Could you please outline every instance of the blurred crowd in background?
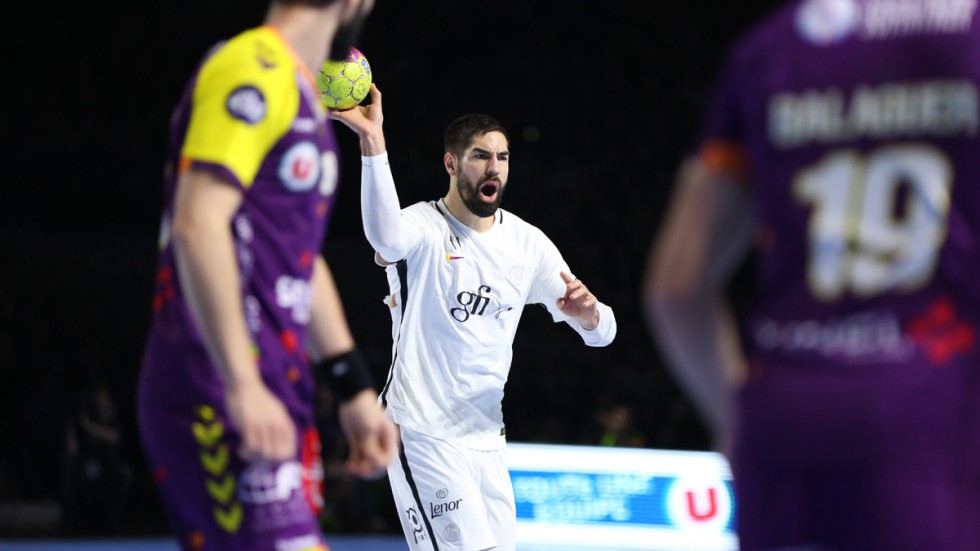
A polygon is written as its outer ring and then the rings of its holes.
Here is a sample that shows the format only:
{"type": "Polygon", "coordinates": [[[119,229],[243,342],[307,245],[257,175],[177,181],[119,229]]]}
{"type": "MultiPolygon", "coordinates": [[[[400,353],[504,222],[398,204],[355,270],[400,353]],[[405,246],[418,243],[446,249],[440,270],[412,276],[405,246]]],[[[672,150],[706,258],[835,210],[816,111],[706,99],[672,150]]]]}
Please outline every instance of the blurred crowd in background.
{"type": "MultiPolygon", "coordinates": [[[[778,1],[669,3],[616,0],[605,2],[438,1],[419,3],[379,0],[358,47],[367,55],[384,98],[389,155],[403,204],[440,197],[448,179],[441,166],[443,127],[459,113],[481,110],[503,121],[511,133],[511,179],[503,206],[542,228],[565,253],[569,265],[617,315],[620,335],[610,348],[582,350],[573,331],[553,325],[543,309],[524,313],[503,408],[510,441],[704,450],[709,444],[701,423],[664,368],[640,313],[639,280],[679,162],[696,138],[713,77],[732,38],[778,1]]],[[[211,44],[261,21],[265,1],[208,0],[114,6],[67,5],[56,15],[32,13],[12,36],[23,54],[10,59],[6,104],[0,115],[0,341],[0,534],[91,535],[165,533],[166,527],[139,444],[134,413],[135,382],[150,313],[167,119],[194,65],[211,44]]],[[[324,251],[336,275],[354,333],[381,382],[390,357],[390,318],[380,302],[387,285],[359,228],[359,154],[352,135],[337,124],[343,152],[340,196],[324,251]]],[[[344,444],[335,423],[332,397],[324,390],[321,415],[327,470],[327,531],[389,531],[397,528],[387,483],[358,481],[343,475],[344,444]]]]}

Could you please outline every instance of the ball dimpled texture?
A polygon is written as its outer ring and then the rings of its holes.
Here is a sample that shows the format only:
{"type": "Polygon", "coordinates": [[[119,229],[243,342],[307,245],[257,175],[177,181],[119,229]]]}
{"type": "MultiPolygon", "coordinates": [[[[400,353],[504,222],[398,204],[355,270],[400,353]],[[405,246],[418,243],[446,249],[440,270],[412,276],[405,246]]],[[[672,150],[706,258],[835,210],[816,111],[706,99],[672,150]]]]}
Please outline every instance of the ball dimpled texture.
{"type": "Polygon", "coordinates": [[[372,80],[372,74],[370,66],[365,56],[357,48],[352,48],[348,56],[342,61],[327,60],[322,66],[316,77],[316,81],[321,97],[322,103],[326,108],[334,110],[348,110],[358,105],[369,93],[372,80]]]}

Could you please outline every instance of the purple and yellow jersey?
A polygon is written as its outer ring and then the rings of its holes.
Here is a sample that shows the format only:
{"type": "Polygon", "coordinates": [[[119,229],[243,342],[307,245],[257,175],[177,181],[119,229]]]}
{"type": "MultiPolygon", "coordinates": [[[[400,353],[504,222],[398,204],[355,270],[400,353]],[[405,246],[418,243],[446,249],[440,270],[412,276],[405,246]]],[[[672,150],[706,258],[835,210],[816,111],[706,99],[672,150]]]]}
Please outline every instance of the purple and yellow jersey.
{"type": "Polygon", "coordinates": [[[311,312],[311,281],[314,259],[319,254],[338,177],[337,149],[310,73],[273,28],[263,27],[245,32],[211,50],[197,70],[173,116],[166,183],[166,200],[161,232],[159,267],[154,305],[155,316],[144,362],[145,399],[179,404],[219,403],[223,395],[216,370],[210,366],[199,330],[193,320],[177,277],[170,232],[175,190],[180,174],[192,168],[211,171],[242,191],[243,201],[231,224],[240,275],[240,291],[246,321],[264,380],[296,416],[309,417],[314,386],[303,348],[311,312]]]}
{"type": "Polygon", "coordinates": [[[804,366],[942,366],[961,361],[975,348],[980,314],[980,133],[980,30],[975,1],[795,0],[782,7],[740,39],[731,51],[706,127],[699,158],[716,170],[741,173],[752,194],[757,216],[758,295],[744,323],[748,356],[762,364],[804,366]]]}

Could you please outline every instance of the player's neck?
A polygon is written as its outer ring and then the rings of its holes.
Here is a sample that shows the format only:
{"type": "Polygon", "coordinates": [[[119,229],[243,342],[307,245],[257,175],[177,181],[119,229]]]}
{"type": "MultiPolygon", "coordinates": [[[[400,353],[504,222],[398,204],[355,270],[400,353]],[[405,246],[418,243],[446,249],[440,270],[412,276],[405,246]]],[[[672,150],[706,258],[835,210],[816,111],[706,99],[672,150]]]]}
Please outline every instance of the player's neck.
{"type": "Polygon", "coordinates": [[[483,233],[490,230],[494,225],[496,218],[496,213],[488,217],[481,217],[475,214],[467,208],[460,197],[457,193],[450,192],[442,199],[446,207],[455,218],[478,233],[483,233]]]}
{"type": "Polygon", "coordinates": [[[340,5],[339,1],[326,8],[319,8],[297,5],[284,6],[275,4],[270,8],[265,21],[267,25],[274,27],[293,49],[297,57],[314,73],[319,70],[328,53],[332,37],[338,26],[339,13],[334,13],[333,6],[340,5]]]}

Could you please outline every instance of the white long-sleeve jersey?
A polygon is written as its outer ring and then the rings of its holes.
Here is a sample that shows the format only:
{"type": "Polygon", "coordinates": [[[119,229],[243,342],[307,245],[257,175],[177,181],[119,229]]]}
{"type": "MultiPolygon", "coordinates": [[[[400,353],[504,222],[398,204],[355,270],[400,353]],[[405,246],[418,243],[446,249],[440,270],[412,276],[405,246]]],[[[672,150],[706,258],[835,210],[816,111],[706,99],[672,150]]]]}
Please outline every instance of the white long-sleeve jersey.
{"type": "Polygon", "coordinates": [[[564,295],[565,284],[558,273],[572,273],[554,244],[540,230],[511,213],[498,208],[492,228],[480,234],[456,219],[441,200],[418,203],[393,213],[391,205],[398,202],[386,155],[364,158],[362,182],[362,208],[366,233],[385,264],[391,294],[385,299],[392,315],[393,359],[387,382],[379,398],[394,421],[415,431],[476,449],[500,449],[505,443],[501,404],[512,358],[512,344],[525,304],[543,304],[556,322],[563,320],[579,333],[588,346],[606,346],[616,335],[616,320],[610,307],[599,303],[599,326],[590,331],[560,311],[555,301],[564,295]]]}

